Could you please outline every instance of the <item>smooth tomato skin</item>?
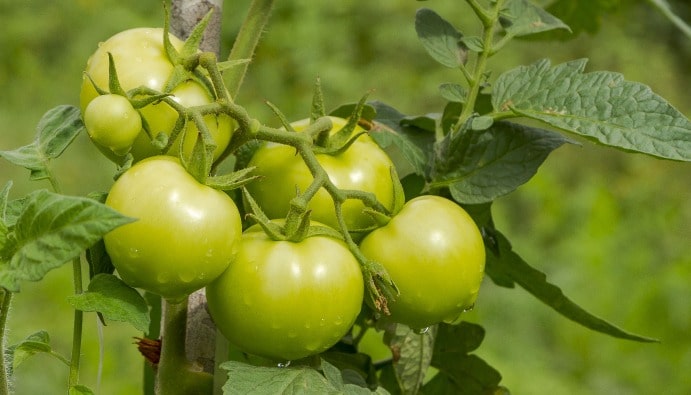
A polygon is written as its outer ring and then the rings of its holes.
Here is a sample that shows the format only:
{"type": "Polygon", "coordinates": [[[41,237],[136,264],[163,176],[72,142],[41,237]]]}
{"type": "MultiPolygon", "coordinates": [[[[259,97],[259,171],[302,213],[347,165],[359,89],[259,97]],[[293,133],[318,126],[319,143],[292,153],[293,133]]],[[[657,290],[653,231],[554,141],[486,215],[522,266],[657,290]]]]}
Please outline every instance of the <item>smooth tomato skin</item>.
{"type": "Polygon", "coordinates": [[[389,303],[390,315],[385,320],[406,324],[414,329],[422,329],[445,320],[455,320],[464,310],[474,306],[484,273],[485,251],[481,233],[470,216],[455,203],[442,197],[429,195],[415,198],[406,203],[398,214],[386,225],[373,231],[362,240],[359,248],[366,257],[383,265],[401,292],[397,299],[389,303]]]}
{"type": "Polygon", "coordinates": [[[140,132],[142,127],[142,123],[140,115],[127,98],[113,94],[106,94],[95,98],[88,104],[84,112],[84,123],[90,138],[96,143],[110,150],[117,155],[123,155],[127,153],[140,132]]]}
{"type": "MultiPolygon", "coordinates": [[[[295,197],[297,190],[304,192],[314,179],[301,158],[292,147],[274,143],[265,143],[255,152],[247,167],[256,166],[254,174],[259,175],[259,179],[248,184],[247,188],[251,195],[269,218],[284,218],[290,207],[290,200],[295,197]]],[[[403,204],[401,200],[394,201],[394,188],[400,187],[400,182],[392,179],[390,173],[393,163],[384,151],[367,135],[361,135],[346,151],[337,155],[317,154],[317,160],[328,174],[331,181],[340,189],[353,189],[374,193],[378,200],[388,209],[394,211],[403,204]]],[[[333,200],[325,189],[321,188],[308,205],[312,219],[338,229],[333,200]]],[[[359,200],[349,199],[341,206],[348,230],[364,229],[375,225],[374,220],[367,214],[363,212],[365,205],[359,200]]],[[[346,119],[330,117],[333,124],[332,133],[338,130],[346,124],[346,119]]],[[[291,124],[298,131],[302,131],[309,123],[304,120],[291,124]]],[[[365,132],[358,125],[354,133],[365,132]]]]}
{"type": "Polygon", "coordinates": [[[336,343],[347,333],[359,314],[363,302],[364,286],[360,266],[342,241],[322,236],[309,237],[300,242],[272,241],[257,224],[245,232],[236,258],[219,278],[207,286],[206,293],[210,313],[216,325],[228,340],[244,352],[279,361],[290,361],[323,352],[336,343]]]}
{"type": "MultiPolygon", "coordinates": [[[[92,79],[101,89],[108,90],[109,72],[108,52],[112,54],[121,86],[126,91],[143,86],[162,92],[168,79],[173,72],[174,66],[168,58],[163,47],[163,28],[136,28],[123,31],[102,42],[87,62],[80,92],[80,105],[83,113],[87,106],[98,94],[91,81],[92,79]]],[[[141,109],[142,115],[147,122],[154,137],[160,132],[170,134],[179,114],[165,103],[149,105],[141,109]]],[[[183,83],[170,92],[174,100],[187,107],[212,103],[214,99],[206,89],[198,83],[190,80],[183,83]]],[[[217,116],[209,115],[205,117],[206,124],[217,146],[214,152],[214,158],[218,158],[229,142],[235,125],[231,118],[224,114],[217,116]]],[[[152,144],[146,132],[142,129],[131,150],[135,161],[161,153],[152,144]]],[[[197,128],[191,122],[187,124],[184,146],[184,153],[189,156],[195,141],[197,128]]],[[[182,48],[183,42],[170,34],[171,44],[178,50],[182,48]]],[[[176,155],[178,151],[177,141],[167,154],[176,155]]],[[[121,159],[106,150],[106,156],[117,162],[121,159]]]]}
{"type": "Polygon", "coordinates": [[[113,185],[106,200],[106,204],[123,214],[138,220],[113,230],[104,236],[106,249],[119,275],[129,285],[155,293],[172,300],[184,297],[190,293],[207,285],[225,270],[235,255],[242,234],[240,214],[233,201],[224,193],[198,183],[181,165],[176,158],[168,156],[155,156],[138,162],[123,174],[113,185]]]}

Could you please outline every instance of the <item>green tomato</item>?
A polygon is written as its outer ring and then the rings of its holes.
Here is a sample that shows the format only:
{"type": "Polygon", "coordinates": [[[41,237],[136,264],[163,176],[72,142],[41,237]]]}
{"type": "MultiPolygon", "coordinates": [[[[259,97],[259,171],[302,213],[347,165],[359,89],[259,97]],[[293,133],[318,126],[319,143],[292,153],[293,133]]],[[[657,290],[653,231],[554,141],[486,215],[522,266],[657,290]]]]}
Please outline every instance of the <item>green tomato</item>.
{"type": "MultiPolygon", "coordinates": [[[[335,155],[317,154],[317,160],[327,173],[331,181],[339,188],[365,191],[373,193],[382,205],[393,212],[402,205],[402,200],[394,201],[394,188],[402,188],[398,180],[392,180],[391,169],[394,165],[385,152],[367,135],[361,135],[346,151],[335,155]]],[[[296,196],[296,191],[304,192],[314,179],[300,156],[295,154],[295,149],[289,146],[273,143],[264,143],[254,154],[248,165],[256,167],[253,174],[260,176],[259,179],[248,184],[247,189],[263,211],[270,218],[285,218],[290,207],[290,200],[296,196]]],[[[327,191],[321,188],[310,202],[308,207],[314,220],[335,228],[339,227],[335,213],[334,203],[327,191]]],[[[359,200],[350,199],[342,205],[343,215],[349,230],[364,229],[376,225],[371,216],[363,211],[365,205],[359,200]]],[[[331,117],[333,125],[331,133],[336,132],[346,124],[346,119],[331,117]]],[[[308,119],[291,124],[298,132],[308,126],[308,119]]],[[[361,133],[365,130],[358,126],[353,133],[361,133]]]]}
{"type": "Polygon", "coordinates": [[[125,155],[130,149],[133,143],[141,131],[142,125],[141,118],[139,114],[126,97],[113,94],[106,94],[95,98],[88,104],[84,112],[84,123],[88,133],[93,142],[110,150],[117,155],[125,155]]]}
{"type": "Polygon", "coordinates": [[[129,285],[155,293],[172,300],[180,299],[192,292],[203,287],[220,275],[227,267],[235,255],[242,233],[240,215],[232,199],[222,192],[198,183],[182,166],[176,158],[168,156],[155,156],[139,162],[124,173],[113,185],[106,200],[106,204],[123,214],[138,220],[117,228],[104,236],[106,249],[119,275],[129,285]]]}
{"type": "MultiPolygon", "coordinates": [[[[93,53],[87,62],[80,93],[80,105],[83,112],[91,101],[98,96],[91,80],[101,89],[108,90],[109,68],[108,53],[112,53],[120,84],[125,91],[144,86],[162,92],[174,69],[174,65],[169,60],[163,46],[163,28],[135,28],[118,33],[99,45],[98,49],[93,53]]],[[[142,116],[146,121],[154,137],[162,131],[170,136],[179,114],[165,102],[146,106],[141,109],[142,116]]],[[[188,80],[176,87],[170,93],[172,98],[185,107],[189,107],[213,103],[215,99],[207,89],[196,81],[188,80]]],[[[229,143],[235,124],[229,116],[222,114],[217,116],[209,115],[204,117],[205,123],[216,144],[213,158],[217,159],[229,143]]],[[[136,161],[161,153],[151,142],[151,139],[143,129],[133,144],[131,152],[136,161]]],[[[189,156],[196,140],[198,130],[192,121],[185,127],[184,154],[189,156]]],[[[183,47],[183,42],[170,34],[171,45],[179,50],[183,47]]],[[[169,154],[177,156],[179,143],[175,142],[169,154]]],[[[121,160],[111,152],[104,151],[107,157],[117,162],[121,160]]]]}
{"type": "Polygon", "coordinates": [[[473,220],[462,208],[450,200],[437,196],[422,196],[408,201],[387,225],[373,231],[362,240],[360,249],[366,257],[383,265],[400,291],[399,296],[388,305],[392,314],[384,319],[405,324],[415,329],[422,329],[442,321],[455,320],[463,311],[474,306],[484,273],[485,251],[481,234],[473,220]]]}
{"type": "Polygon", "coordinates": [[[364,284],[359,264],[342,241],[324,236],[313,236],[299,242],[275,241],[269,238],[259,226],[255,225],[244,232],[236,258],[218,279],[206,287],[206,293],[210,314],[219,329],[229,341],[244,352],[280,361],[290,361],[323,352],[335,344],[346,334],[357,318],[363,302],[364,284]]]}

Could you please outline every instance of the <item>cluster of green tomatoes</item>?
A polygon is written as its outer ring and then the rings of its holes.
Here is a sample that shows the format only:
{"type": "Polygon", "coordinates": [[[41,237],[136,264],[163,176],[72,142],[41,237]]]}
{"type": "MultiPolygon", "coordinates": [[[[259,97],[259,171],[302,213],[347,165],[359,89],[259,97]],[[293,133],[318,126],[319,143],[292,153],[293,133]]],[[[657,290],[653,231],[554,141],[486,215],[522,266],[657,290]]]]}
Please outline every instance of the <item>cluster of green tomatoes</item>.
{"type": "MultiPolygon", "coordinates": [[[[120,164],[125,156],[134,163],[119,176],[110,190],[105,204],[137,220],[114,230],[104,237],[107,251],[119,276],[130,286],[160,295],[171,302],[181,302],[191,293],[205,287],[209,312],[220,331],[243,352],[280,361],[294,360],[326,351],[347,334],[363,309],[378,310],[367,303],[362,257],[385,267],[399,294],[388,303],[386,312],[378,315],[380,322],[401,323],[420,330],[443,321],[453,321],[476,300],[484,270],[485,252],[481,234],[470,216],[458,204],[437,195],[418,196],[406,202],[391,160],[361,126],[354,127],[348,143],[333,151],[315,149],[313,154],[333,185],[344,191],[360,191],[373,195],[386,212],[386,220],[372,214],[362,199],[348,199],[337,204],[324,187],[311,194],[307,208],[311,227],[333,232],[306,232],[300,237],[276,237],[264,223],[249,225],[248,217],[240,214],[257,206],[273,226],[284,226],[294,198],[312,187],[314,173],[292,146],[262,140],[246,165],[256,177],[245,185],[244,199],[233,199],[229,193],[204,184],[187,172],[183,158],[191,158],[199,134],[198,123],[187,121],[178,135],[172,133],[181,118],[170,99],[185,108],[212,104],[218,99],[204,78],[189,78],[169,86],[176,67],[165,47],[162,28],[143,28],[124,31],[101,43],[86,65],[80,100],[85,125],[92,141],[107,157],[120,164]],[[145,100],[143,91],[162,93],[158,100],[145,100]],[[113,65],[117,73],[117,89],[112,89],[113,65]],[[168,148],[163,155],[161,141],[168,139],[168,148]]],[[[203,121],[215,144],[213,158],[217,161],[230,142],[238,123],[226,113],[203,113],[203,121]]],[[[330,116],[332,136],[347,126],[347,120],[330,116]]],[[[289,132],[300,133],[310,125],[309,120],[292,123],[289,132]]],[[[179,51],[184,43],[171,35],[169,43],[179,51]]]]}

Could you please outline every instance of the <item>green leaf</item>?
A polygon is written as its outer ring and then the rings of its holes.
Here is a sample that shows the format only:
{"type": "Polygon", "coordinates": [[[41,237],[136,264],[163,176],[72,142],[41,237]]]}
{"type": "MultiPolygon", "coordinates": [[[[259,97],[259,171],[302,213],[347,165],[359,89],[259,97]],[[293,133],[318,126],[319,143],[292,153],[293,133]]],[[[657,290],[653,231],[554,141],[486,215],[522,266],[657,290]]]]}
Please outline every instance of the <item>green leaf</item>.
{"type": "Polygon", "coordinates": [[[467,52],[461,42],[462,34],[452,25],[435,12],[426,8],[422,8],[416,12],[415,27],[418,37],[431,57],[444,66],[452,68],[457,68],[465,63],[467,56],[467,52]]]}
{"type": "Polygon", "coordinates": [[[439,90],[442,97],[447,100],[452,102],[465,103],[467,95],[467,91],[466,88],[458,84],[446,83],[439,86],[439,90]]]}
{"type": "MultiPolygon", "coordinates": [[[[353,112],[357,107],[360,103],[348,103],[339,106],[329,112],[329,116],[341,117],[339,118],[348,119],[353,113],[353,112]]],[[[371,121],[375,118],[377,113],[374,107],[370,104],[366,104],[362,107],[361,118],[371,121]]]]}
{"type": "Polygon", "coordinates": [[[448,187],[454,199],[460,203],[475,204],[488,202],[511,192],[531,178],[549,154],[553,150],[570,141],[558,133],[507,122],[496,122],[487,130],[482,131],[468,130],[448,135],[437,144],[432,183],[432,187],[448,187]]]}
{"type": "Polygon", "coordinates": [[[437,331],[433,357],[431,363],[440,372],[421,389],[426,394],[477,394],[494,393],[502,377],[497,371],[480,358],[470,353],[479,347],[484,337],[484,330],[481,326],[466,322],[462,322],[458,325],[440,324],[437,331]]]}
{"type": "Polygon", "coordinates": [[[48,354],[69,366],[69,361],[64,357],[54,351],[50,344],[50,337],[48,332],[42,330],[34,333],[18,343],[9,347],[6,351],[9,358],[12,362],[12,369],[16,369],[21,364],[33,355],[40,353],[48,354]]]}
{"type": "Polygon", "coordinates": [[[404,126],[406,116],[395,109],[381,102],[370,103],[376,110],[375,126],[368,134],[383,148],[387,151],[394,161],[399,177],[404,177],[412,172],[424,176],[427,172],[428,154],[431,150],[434,139],[434,134],[410,124],[404,126]]]}
{"type": "Polygon", "coordinates": [[[333,348],[321,355],[322,359],[340,369],[343,377],[344,384],[358,384],[361,386],[371,386],[378,382],[376,372],[372,363],[372,359],[369,355],[361,353],[356,353],[354,349],[347,352],[335,351],[333,348]]]}
{"type": "Polygon", "coordinates": [[[92,278],[101,273],[112,274],[115,269],[109,256],[106,250],[104,240],[100,239],[93,245],[88,248],[86,252],[86,258],[89,265],[89,278],[92,278]]]}
{"type": "Polygon", "coordinates": [[[543,9],[527,0],[510,0],[505,5],[500,14],[500,23],[509,36],[516,37],[528,35],[558,29],[571,30],[568,26],[558,18],[543,9]]]}
{"type": "MultiPolygon", "coordinates": [[[[115,271],[115,269],[107,252],[103,239],[101,239],[87,249],[85,256],[89,265],[89,278],[91,279],[98,274],[102,273],[111,274],[115,271]]],[[[107,193],[101,192],[93,192],[88,195],[88,197],[101,203],[105,203],[107,197],[107,193]]]]}
{"type": "Polygon", "coordinates": [[[321,368],[325,375],[321,375],[318,371],[307,366],[285,367],[267,367],[255,366],[237,361],[227,361],[221,364],[220,368],[228,371],[229,379],[222,388],[224,395],[253,395],[276,394],[312,394],[339,395],[378,394],[385,395],[389,393],[380,387],[373,391],[354,384],[345,384],[341,372],[335,367],[322,359],[321,368]]]}
{"type": "Polygon", "coordinates": [[[0,151],[0,156],[14,164],[30,170],[32,180],[39,180],[48,178],[47,162],[59,156],[84,128],[81,118],[80,110],[76,107],[67,105],[60,105],[46,112],[38,123],[36,136],[34,142],[30,144],[11,151],[0,151]]]}
{"type": "Polygon", "coordinates": [[[105,319],[130,323],[137,329],[145,333],[148,331],[150,321],[148,307],[144,298],[134,289],[112,274],[101,273],[95,276],[91,281],[86,292],[68,297],[68,302],[77,309],[83,311],[101,313],[105,319]]]}
{"type": "Polygon", "coordinates": [[[650,88],[640,83],[625,81],[622,75],[609,71],[583,73],[587,60],[581,59],[551,67],[549,60],[541,60],[532,65],[519,67],[502,74],[495,83],[492,103],[496,111],[511,111],[518,115],[542,121],[558,129],[577,134],[615,148],[644,153],[662,158],[691,161],[691,121],[661,97],[653,93],[650,88]]]}
{"type": "Polygon", "coordinates": [[[492,253],[487,254],[487,266],[491,266],[493,270],[498,272],[510,278],[538,299],[565,317],[589,329],[618,338],[643,342],[659,342],[656,339],[645,337],[628,332],[586,311],[564,295],[560,288],[548,282],[545,274],[527,264],[512,248],[506,237],[497,230],[493,230],[493,236],[498,244],[498,254],[492,253]]]}
{"type": "Polygon", "coordinates": [[[484,51],[484,43],[481,37],[475,36],[464,36],[461,40],[462,44],[470,50],[475,52],[480,53],[484,51]]]}
{"type": "Polygon", "coordinates": [[[19,283],[24,280],[38,281],[49,271],[79,256],[81,252],[95,243],[111,230],[134,220],[123,216],[112,209],[92,199],[60,195],[43,190],[39,190],[28,195],[11,234],[14,241],[11,257],[0,263],[0,285],[14,292],[19,292],[19,283]]]}
{"type": "Polygon", "coordinates": [[[436,335],[437,330],[437,326],[426,328],[422,331],[416,331],[402,324],[396,324],[392,331],[387,331],[385,338],[393,352],[394,356],[393,364],[396,377],[399,385],[403,393],[410,394],[415,394],[421,386],[431,362],[436,335]]]}
{"type": "Polygon", "coordinates": [[[335,393],[335,388],[318,371],[305,366],[281,368],[275,367],[258,367],[235,361],[228,361],[221,364],[221,368],[228,371],[229,379],[222,388],[225,395],[238,395],[289,394],[310,393],[331,394],[335,393]]]}

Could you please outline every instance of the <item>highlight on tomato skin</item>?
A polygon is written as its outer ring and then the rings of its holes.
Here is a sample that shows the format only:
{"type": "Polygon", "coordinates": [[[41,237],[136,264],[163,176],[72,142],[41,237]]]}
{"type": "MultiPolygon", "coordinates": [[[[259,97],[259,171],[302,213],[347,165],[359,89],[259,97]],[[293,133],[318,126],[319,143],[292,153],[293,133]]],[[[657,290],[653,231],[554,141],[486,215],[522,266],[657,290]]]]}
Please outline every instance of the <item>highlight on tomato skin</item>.
{"type": "MultiPolygon", "coordinates": [[[[175,66],[169,59],[163,47],[163,28],[134,28],[117,33],[100,44],[88,60],[84,71],[80,93],[80,107],[83,114],[89,104],[99,95],[93,84],[107,91],[109,86],[109,67],[108,52],[112,55],[120,85],[125,92],[144,86],[160,93],[169,93],[174,100],[185,107],[191,107],[209,104],[215,101],[212,93],[198,82],[193,80],[184,81],[170,92],[164,92],[166,83],[173,73],[175,66]]],[[[138,110],[154,135],[150,136],[142,128],[130,148],[135,162],[148,157],[161,154],[160,149],[153,145],[152,140],[160,131],[170,136],[179,115],[172,107],[165,103],[153,103],[138,110]]],[[[218,159],[230,140],[236,124],[234,120],[225,114],[209,114],[204,116],[204,121],[216,145],[214,152],[214,159],[218,159]]],[[[190,156],[199,131],[194,122],[188,122],[185,128],[184,154],[190,156]]],[[[106,149],[97,140],[97,146],[108,158],[117,163],[121,161],[122,154],[106,149]]],[[[172,46],[178,50],[182,48],[183,42],[171,34],[169,36],[172,46]]],[[[175,141],[167,154],[177,156],[179,144],[175,141]]]]}
{"type": "Polygon", "coordinates": [[[362,240],[359,247],[366,257],[383,265],[399,289],[399,296],[388,305],[391,315],[382,318],[386,321],[401,323],[420,330],[443,321],[454,321],[466,310],[473,307],[484,275],[485,251],[482,235],[471,217],[453,201],[435,195],[426,195],[409,200],[387,225],[373,231],[362,240]]]}
{"type": "Polygon", "coordinates": [[[242,231],[240,214],[234,202],[225,193],[198,183],[182,166],[177,158],[169,156],[155,156],[141,161],[131,167],[113,184],[105,203],[121,213],[138,220],[114,230],[104,236],[106,249],[120,277],[132,287],[140,288],[172,300],[183,298],[211,282],[225,270],[233,259],[238,248],[242,231]]]}
{"type": "MultiPolygon", "coordinates": [[[[364,282],[359,264],[342,241],[326,236],[312,236],[297,242],[271,240],[258,225],[254,225],[244,232],[236,258],[219,278],[207,286],[206,291],[209,311],[217,327],[228,340],[244,352],[282,362],[294,360],[323,352],[338,342],[350,329],[361,310],[364,292],[364,282]]],[[[311,225],[321,225],[313,221],[311,225]]]]}

